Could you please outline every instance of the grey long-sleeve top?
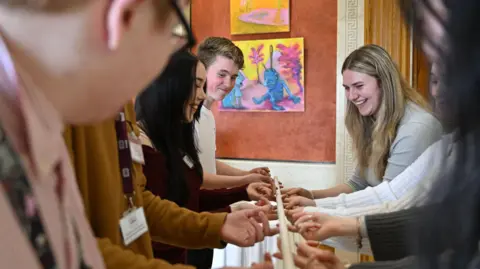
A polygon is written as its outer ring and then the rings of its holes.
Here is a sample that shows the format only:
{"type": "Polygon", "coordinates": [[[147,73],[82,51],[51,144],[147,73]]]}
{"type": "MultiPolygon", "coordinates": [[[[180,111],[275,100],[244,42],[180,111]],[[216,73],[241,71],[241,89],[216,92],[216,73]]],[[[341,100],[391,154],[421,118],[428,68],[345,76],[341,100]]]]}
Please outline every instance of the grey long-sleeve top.
{"type": "Polygon", "coordinates": [[[363,177],[360,172],[360,168],[356,168],[352,178],[346,183],[356,191],[362,190],[369,186],[375,186],[379,184],[384,180],[392,180],[409,166],[432,144],[441,138],[443,131],[441,123],[431,114],[412,102],[408,102],[406,106],[404,115],[397,129],[397,134],[390,148],[390,153],[387,162],[387,166],[383,178],[378,178],[375,174],[373,168],[367,168],[363,177]]]}

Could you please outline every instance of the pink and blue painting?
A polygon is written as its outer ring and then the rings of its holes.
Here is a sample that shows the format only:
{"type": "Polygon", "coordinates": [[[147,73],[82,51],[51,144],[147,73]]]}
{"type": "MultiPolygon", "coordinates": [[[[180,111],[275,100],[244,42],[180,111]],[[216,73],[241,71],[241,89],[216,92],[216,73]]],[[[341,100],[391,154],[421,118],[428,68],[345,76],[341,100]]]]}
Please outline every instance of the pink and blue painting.
{"type": "Polygon", "coordinates": [[[261,112],[301,112],[305,111],[304,66],[304,42],[303,38],[290,38],[286,39],[255,40],[245,41],[233,41],[243,51],[245,59],[245,68],[241,70],[232,90],[219,105],[219,110],[224,111],[261,112]]]}
{"type": "Polygon", "coordinates": [[[286,32],[290,31],[290,11],[289,0],[230,0],[230,10],[231,34],[235,35],[238,34],[254,34],[263,33],[286,32]]]}

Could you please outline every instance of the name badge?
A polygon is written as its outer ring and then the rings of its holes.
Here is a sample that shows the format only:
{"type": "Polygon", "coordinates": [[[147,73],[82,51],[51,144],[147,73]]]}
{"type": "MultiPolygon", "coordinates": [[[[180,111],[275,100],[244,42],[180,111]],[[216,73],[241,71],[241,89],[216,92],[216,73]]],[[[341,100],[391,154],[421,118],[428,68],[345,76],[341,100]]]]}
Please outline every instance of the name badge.
{"type": "Polygon", "coordinates": [[[187,166],[191,169],[194,167],[194,164],[190,157],[187,155],[186,154],[183,158],[183,160],[187,166]]]}
{"type": "Polygon", "coordinates": [[[129,134],[129,143],[132,160],[135,162],[143,165],[145,162],[143,153],[141,140],[140,140],[133,132],[129,134]]]}
{"type": "Polygon", "coordinates": [[[148,231],[148,227],[145,216],[144,212],[143,207],[138,208],[134,208],[124,213],[124,217],[120,221],[120,227],[123,239],[125,246],[127,246],[137,239],[142,235],[148,231]]]}

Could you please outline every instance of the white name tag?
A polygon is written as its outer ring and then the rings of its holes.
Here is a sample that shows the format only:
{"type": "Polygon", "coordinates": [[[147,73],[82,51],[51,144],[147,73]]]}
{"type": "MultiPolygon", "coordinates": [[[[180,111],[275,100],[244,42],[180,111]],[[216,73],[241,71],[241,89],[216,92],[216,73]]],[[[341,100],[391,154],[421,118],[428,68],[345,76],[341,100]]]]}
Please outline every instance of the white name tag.
{"type": "Polygon", "coordinates": [[[190,157],[187,155],[186,154],[183,158],[183,160],[187,166],[191,169],[194,167],[194,164],[190,157]]]}
{"type": "Polygon", "coordinates": [[[129,135],[129,143],[132,160],[135,162],[143,165],[145,163],[142,147],[141,140],[132,133],[130,134],[129,135]]]}
{"type": "Polygon", "coordinates": [[[120,227],[124,242],[125,246],[127,246],[138,238],[145,233],[148,232],[148,227],[145,216],[144,212],[143,207],[135,208],[130,211],[126,212],[126,213],[122,219],[120,219],[120,227]]]}

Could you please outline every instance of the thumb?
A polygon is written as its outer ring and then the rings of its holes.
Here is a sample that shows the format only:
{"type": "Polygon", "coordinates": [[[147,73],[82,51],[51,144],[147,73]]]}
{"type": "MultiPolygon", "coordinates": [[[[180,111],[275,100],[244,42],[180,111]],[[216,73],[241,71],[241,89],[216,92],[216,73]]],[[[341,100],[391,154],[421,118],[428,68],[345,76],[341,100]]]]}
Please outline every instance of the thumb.
{"type": "Polygon", "coordinates": [[[262,212],[263,211],[261,207],[258,208],[245,210],[241,212],[245,212],[244,213],[247,218],[254,218],[259,216],[260,212],[262,212]]]}

